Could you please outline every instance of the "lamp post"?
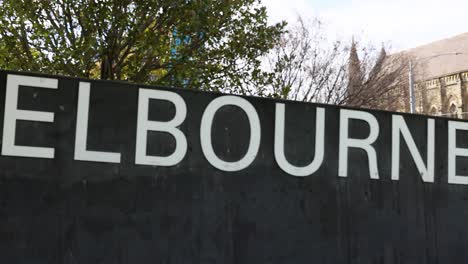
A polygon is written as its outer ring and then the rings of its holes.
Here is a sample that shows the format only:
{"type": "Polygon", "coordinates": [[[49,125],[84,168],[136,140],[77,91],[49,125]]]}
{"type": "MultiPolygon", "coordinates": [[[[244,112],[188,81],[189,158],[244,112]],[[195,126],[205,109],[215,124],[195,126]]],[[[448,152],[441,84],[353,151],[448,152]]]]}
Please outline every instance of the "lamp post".
{"type": "MultiPolygon", "coordinates": [[[[408,74],[409,78],[409,96],[410,110],[411,114],[416,112],[415,101],[414,81],[413,72],[413,62],[410,58],[409,63],[409,70],[408,74]]],[[[452,53],[448,53],[438,54],[431,56],[427,57],[419,58],[414,61],[415,63],[419,62],[423,60],[428,60],[433,59],[439,57],[453,55],[459,55],[464,53],[458,52],[454,52],[452,53]]]]}

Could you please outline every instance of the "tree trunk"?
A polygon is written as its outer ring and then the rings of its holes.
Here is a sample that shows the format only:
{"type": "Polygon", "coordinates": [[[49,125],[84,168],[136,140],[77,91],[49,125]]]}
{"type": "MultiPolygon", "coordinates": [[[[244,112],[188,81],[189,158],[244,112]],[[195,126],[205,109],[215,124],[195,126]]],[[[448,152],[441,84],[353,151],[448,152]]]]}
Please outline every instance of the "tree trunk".
{"type": "Polygon", "coordinates": [[[114,76],[112,66],[112,60],[108,57],[110,56],[104,55],[106,56],[103,56],[101,64],[101,74],[100,79],[107,80],[113,80],[114,78],[114,76]]]}

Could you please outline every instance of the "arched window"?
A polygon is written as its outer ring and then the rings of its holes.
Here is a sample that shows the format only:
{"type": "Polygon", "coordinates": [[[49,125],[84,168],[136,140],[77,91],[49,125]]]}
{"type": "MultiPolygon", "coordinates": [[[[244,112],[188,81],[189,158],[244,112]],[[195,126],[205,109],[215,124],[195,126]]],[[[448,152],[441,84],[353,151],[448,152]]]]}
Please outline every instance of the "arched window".
{"type": "Polygon", "coordinates": [[[433,116],[437,115],[438,111],[436,107],[434,106],[433,105],[430,109],[430,115],[435,115],[433,116]]]}
{"type": "Polygon", "coordinates": [[[454,104],[456,103],[452,103],[450,106],[449,111],[451,115],[450,116],[450,117],[455,118],[459,117],[458,116],[458,112],[457,114],[458,109],[456,105],[454,104]]]}

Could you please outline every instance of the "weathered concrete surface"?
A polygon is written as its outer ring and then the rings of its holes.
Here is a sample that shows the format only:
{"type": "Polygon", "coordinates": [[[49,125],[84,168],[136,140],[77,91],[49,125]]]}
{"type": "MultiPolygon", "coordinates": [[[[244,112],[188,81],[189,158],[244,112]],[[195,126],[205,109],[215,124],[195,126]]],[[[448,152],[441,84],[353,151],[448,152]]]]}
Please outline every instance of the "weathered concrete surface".
{"type": "MultiPolygon", "coordinates": [[[[88,149],[121,152],[122,164],[83,162],[73,160],[78,80],[61,77],[58,90],[23,87],[20,93],[19,108],[55,112],[55,124],[18,121],[17,144],[56,147],[56,158],[52,160],[0,156],[0,263],[38,264],[79,263],[89,264],[144,263],[322,263],[468,263],[468,186],[447,184],[447,120],[436,119],[436,179],[434,184],[423,183],[406,147],[402,145],[400,181],[390,181],[390,113],[372,112],[379,121],[381,135],[374,145],[377,150],[381,180],[369,180],[367,157],[361,149],[350,149],[350,166],[348,179],[337,177],[339,108],[326,106],[326,137],[325,162],[316,174],[304,178],[287,175],[276,164],[273,153],[275,101],[248,97],[260,116],[262,131],[261,145],[256,160],[247,169],[232,173],[222,172],[209,165],[201,151],[199,129],[201,117],[207,104],[221,94],[176,90],[187,102],[188,116],[181,128],[188,138],[188,153],[179,165],[166,168],[134,165],[138,86],[114,82],[92,82],[88,143],[88,149]]],[[[315,105],[287,102],[286,107],[286,157],[296,165],[306,165],[314,156],[315,105]]],[[[225,107],[216,115],[212,134],[216,153],[225,160],[237,160],[246,151],[249,133],[247,117],[235,107],[225,107]]],[[[150,132],[149,154],[171,154],[174,142],[170,135],[150,132]]],[[[417,144],[425,157],[426,117],[405,116],[417,144]]],[[[173,106],[167,102],[155,101],[150,104],[150,118],[154,120],[170,120],[174,113],[173,106]]],[[[6,72],[0,72],[0,127],[3,127],[6,72]]],[[[350,124],[352,137],[366,135],[368,128],[357,121],[350,124]]],[[[468,147],[468,133],[459,133],[459,147],[468,147]]],[[[461,159],[458,173],[468,175],[466,161],[461,159]]]]}

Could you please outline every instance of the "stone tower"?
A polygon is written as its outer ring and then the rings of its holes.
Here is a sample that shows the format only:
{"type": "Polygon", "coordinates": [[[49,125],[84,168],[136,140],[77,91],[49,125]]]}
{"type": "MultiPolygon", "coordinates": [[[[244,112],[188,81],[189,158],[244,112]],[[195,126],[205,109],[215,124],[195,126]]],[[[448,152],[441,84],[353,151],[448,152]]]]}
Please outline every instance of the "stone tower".
{"type": "Polygon", "coordinates": [[[348,80],[347,97],[351,99],[348,103],[353,104],[353,98],[357,99],[359,93],[361,88],[363,79],[360,60],[358,56],[356,43],[353,37],[352,44],[350,50],[350,56],[348,62],[348,80]]]}
{"type": "Polygon", "coordinates": [[[382,46],[382,47],[378,57],[376,61],[375,65],[372,70],[371,75],[374,75],[379,73],[382,69],[385,61],[387,57],[387,54],[385,49],[383,45],[382,46]]]}

